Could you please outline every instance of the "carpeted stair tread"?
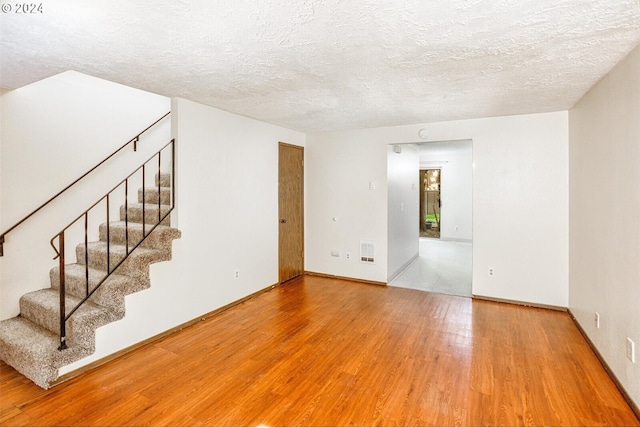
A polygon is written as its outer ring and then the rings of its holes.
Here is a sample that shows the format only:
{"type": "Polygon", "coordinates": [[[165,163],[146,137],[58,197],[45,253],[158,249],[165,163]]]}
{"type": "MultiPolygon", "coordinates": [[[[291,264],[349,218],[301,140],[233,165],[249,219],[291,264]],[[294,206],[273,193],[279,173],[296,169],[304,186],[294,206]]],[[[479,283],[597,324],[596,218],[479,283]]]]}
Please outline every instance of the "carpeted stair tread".
{"type": "Polygon", "coordinates": [[[170,173],[160,173],[160,175],[156,174],[155,177],[155,184],[156,186],[160,185],[162,187],[171,187],[172,182],[170,173]]]}
{"type": "MultiPolygon", "coordinates": [[[[144,216],[147,224],[152,223],[154,224],[158,222],[158,213],[159,209],[161,218],[171,211],[171,206],[162,204],[159,207],[157,203],[128,203],[126,209],[123,204],[120,208],[120,220],[124,221],[126,217],[130,223],[131,222],[142,223],[143,213],[143,204],[144,206],[144,216]]],[[[160,223],[166,226],[170,226],[170,214],[160,223]]]]}
{"type": "MultiPolygon", "coordinates": [[[[132,277],[140,283],[141,289],[148,288],[150,284],[149,269],[149,265],[153,263],[170,260],[171,258],[171,245],[166,245],[161,249],[153,249],[140,246],[135,251],[131,251],[129,256],[125,259],[126,253],[126,246],[110,243],[109,246],[109,268],[111,272],[132,277]],[[116,268],[123,259],[124,260],[116,270],[116,268]]],[[[107,242],[103,241],[97,241],[88,243],[88,259],[90,267],[101,270],[107,270],[107,242]]],[[[85,244],[79,244],[76,248],[77,261],[82,265],[85,261],[85,244]]]]}
{"type": "MultiPolygon", "coordinates": [[[[104,282],[99,289],[94,292],[90,298],[93,302],[107,307],[120,306],[124,305],[124,296],[141,290],[147,287],[140,287],[135,280],[128,276],[115,274],[111,274],[104,282]]],[[[73,264],[65,265],[65,288],[67,295],[72,295],[83,299],[87,292],[86,285],[86,277],[85,264],[73,264]]],[[[106,277],[106,271],[96,269],[88,267],[89,279],[89,292],[92,292],[100,281],[106,277]]],[[[51,288],[58,290],[60,285],[59,276],[59,265],[50,270],[50,276],[51,288]]]]}
{"type": "MultiPolygon", "coordinates": [[[[28,349],[33,355],[46,355],[51,353],[56,350],[60,343],[58,335],[31,321],[21,316],[0,321],[0,341],[8,341],[20,349],[28,349]],[[10,328],[17,325],[18,329],[10,328]]],[[[3,351],[6,348],[2,347],[3,351]]]]}
{"type": "MultiPolygon", "coordinates": [[[[106,253],[107,249],[107,243],[104,241],[93,241],[88,243],[89,253],[94,252],[93,251],[106,253]]],[[[113,243],[109,244],[109,251],[112,256],[121,256],[126,255],[127,250],[125,245],[121,245],[113,243]]],[[[146,254],[152,254],[157,252],[156,250],[145,248],[140,248],[141,251],[137,252],[139,254],[131,253],[130,256],[140,256],[146,254]]],[[[77,245],[77,248],[84,248],[84,243],[77,245]]],[[[85,260],[77,260],[81,263],[85,260]]]]}
{"type": "MultiPolygon", "coordinates": [[[[93,349],[95,337],[94,333],[96,328],[122,318],[124,314],[124,308],[118,312],[88,301],[79,307],[67,322],[66,334],[68,342],[89,349],[93,349]]],[[[57,335],[60,331],[59,316],[59,291],[49,288],[25,294],[20,299],[20,308],[22,317],[27,319],[57,335]]],[[[67,315],[82,299],[66,294],[65,304],[67,315]]]]}
{"type": "Polygon", "coordinates": [[[0,358],[41,387],[47,389],[58,376],[58,369],[91,353],[91,351],[77,347],[59,351],[60,340],[59,336],[21,316],[0,321],[0,358]]]}
{"type": "MultiPolygon", "coordinates": [[[[158,187],[144,187],[144,203],[158,203],[158,187]]],[[[160,203],[162,204],[169,205],[171,202],[171,188],[167,187],[160,187],[160,203]]],[[[143,190],[139,188],[138,195],[138,202],[141,203],[143,202],[143,190]]]]}
{"type": "MultiPolygon", "coordinates": [[[[111,270],[127,255],[127,248],[123,245],[112,243],[108,244],[104,241],[88,242],[89,266],[101,270],[106,270],[107,264],[107,248],[109,248],[109,266],[111,270]]],[[[138,247],[136,251],[130,252],[127,261],[132,260],[137,260],[148,264],[157,261],[162,261],[162,251],[143,247],[138,247]]],[[[84,264],[85,260],[85,244],[79,244],[76,248],[76,252],[77,260],[80,264],[84,264]]],[[[122,275],[127,273],[120,272],[122,275]]]]}
{"type": "MultiPolygon", "coordinates": [[[[175,228],[159,225],[151,232],[153,225],[145,224],[143,229],[143,223],[136,223],[119,221],[109,223],[109,227],[110,243],[125,246],[128,228],[128,238],[129,248],[132,248],[143,240],[143,231],[148,238],[140,245],[145,248],[161,248],[166,245],[167,240],[171,240],[180,238],[180,231],[175,228]]],[[[101,241],[106,241],[107,233],[107,223],[99,225],[99,237],[101,241]]]]}

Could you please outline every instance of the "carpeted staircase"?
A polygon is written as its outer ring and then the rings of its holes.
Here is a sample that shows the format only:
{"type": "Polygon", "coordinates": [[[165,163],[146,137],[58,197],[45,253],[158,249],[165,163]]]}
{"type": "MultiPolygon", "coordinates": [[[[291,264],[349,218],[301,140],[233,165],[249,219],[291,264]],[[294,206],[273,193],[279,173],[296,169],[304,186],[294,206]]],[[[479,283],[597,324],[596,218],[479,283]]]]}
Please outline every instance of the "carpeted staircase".
{"type": "MultiPolygon", "coordinates": [[[[0,358],[41,387],[47,389],[58,377],[58,369],[95,352],[95,331],[99,327],[123,318],[125,314],[125,296],[150,287],[149,264],[170,260],[172,256],[172,240],[180,238],[180,231],[170,226],[170,216],[166,217],[152,233],[148,232],[158,220],[158,209],[164,215],[170,210],[171,182],[169,173],[156,176],[156,187],[146,188],[144,192],[144,212],[147,237],[109,277],[91,297],[71,317],[66,324],[66,337],[67,349],[58,350],[60,343],[59,333],[60,279],[59,266],[50,270],[51,287],[25,294],[20,298],[20,315],[0,322],[0,358]]],[[[107,276],[107,224],[101,224],[99,230],[99,241],[76,246],[77,263],[65,265],[65,289],[67,313],[86,296],[86,285],[85,252],[88,252],[89,291],[93,290],[100,281],[107,276]]],[[[129,249],[133,247],[143,239],[143,191],[139,189],[137,204],[128,204],[126,214],[124,205],[120,209],[121,221],[109,222],[109,241],[110,267],[116,266],[126,256],[125,239],[125,216],[128,220],[129,249]]]]}

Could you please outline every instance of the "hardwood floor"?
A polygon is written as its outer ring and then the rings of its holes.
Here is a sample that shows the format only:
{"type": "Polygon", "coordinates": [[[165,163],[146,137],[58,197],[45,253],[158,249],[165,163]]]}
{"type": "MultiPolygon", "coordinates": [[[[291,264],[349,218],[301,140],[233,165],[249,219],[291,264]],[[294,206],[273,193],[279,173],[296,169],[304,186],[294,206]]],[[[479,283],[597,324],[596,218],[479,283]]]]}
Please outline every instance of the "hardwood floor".
{"type": "Polygon", "coordinates": [[[429,293],[419,291],[307,276],[293,281],[44,392],[4,363],[0,365],[0,420],[3,425],[87,426],[180,425],[290,426],[295,425],[333,426],[508,425],[639,426],[639,422],[566,313],[429,293]]]}

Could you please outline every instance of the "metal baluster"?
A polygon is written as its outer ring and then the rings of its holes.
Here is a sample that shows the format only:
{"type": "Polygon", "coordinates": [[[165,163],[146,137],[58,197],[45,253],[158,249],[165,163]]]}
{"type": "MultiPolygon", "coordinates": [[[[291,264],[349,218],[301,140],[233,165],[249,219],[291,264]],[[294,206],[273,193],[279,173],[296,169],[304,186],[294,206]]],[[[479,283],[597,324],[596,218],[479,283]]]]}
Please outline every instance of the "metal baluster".
{"type": "Polygon", "coordinates": [[[142,236],[143,240],[146,235],[146,213],[145,206],[146,208],[145,187],[145,165],[147,164],[143,164],[142,167],[142,222],[142,236]]]}
{"type": "Polygon", "coordinates": [[[160,223],[161,219],[161,167],[161,151],[159,151],[158,154],[158,224],[160,223]]]}
{"type": "Polygon", "coordinates": [[[88,254],[88,211],[86,211],[85,214],[84,234],[85,254],[85,276],[86,294],[88,297],[89,293],[89,277],[88,254]]]}
{"type": "Polygon", "coordinates": [[[128,222],[128,177],[125,181],[125,242],[126,250],[125,252],[128,256],[129,252],[129,243],[128,222]]]}
{"type": "Polygon", "coordinates": [[[171,139],[172,155],[172,168],[171,175],[172,185],[171,183],[172,191],[172,199],[171,208],[175,207],[175,196],[176,192],[175,179],[176,174],[175,173],[175,139],[171,139]]]}
{"type": "Polygon", "coordinates": [[[64,229],[59,235],[59,264],[60,288],[60,307],[59,305],[60,313],[60,343],[59,350],[63,350],[67,348],[66,341],[66,310],[65,293],[66,295],[65,286],[65,260],[64,229]]]}
{"type": "Polygon", "coordinates": [[[110,269],[110,198],[108,193],[106,196],[106,230],[107,238],[106,236],[107,250],[107,275],[111,274],[110,269]]]}

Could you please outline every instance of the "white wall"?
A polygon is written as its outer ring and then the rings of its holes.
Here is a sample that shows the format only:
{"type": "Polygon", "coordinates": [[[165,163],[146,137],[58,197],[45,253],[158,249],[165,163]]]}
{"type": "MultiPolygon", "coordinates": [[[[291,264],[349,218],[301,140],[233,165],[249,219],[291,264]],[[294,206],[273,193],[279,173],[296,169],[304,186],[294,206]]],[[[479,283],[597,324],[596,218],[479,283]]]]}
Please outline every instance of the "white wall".
{"type": "Polygon", "coordinates": [[[397,275],[413,260],[419,255],[419,148],[413,144],[393,145],[387,147],[388,220],[388,282],[397,275]],[[402,153],[396,153],[393,147],[399,147],[402,153]]]}
{"type": "Polygon", "coordinates": [[[471,146],[471,141],[465,143],[470,147],[464,153],[450,152],[441,153],[429,150],[429,143],[421,145],[420,160],[422,169],[426,169],[439,164],[441,171],[441,198],[442,202],[441,211],[441,239],[446,240],[472,241],[472,195],[473,173],[471,146]]]}
{"type": "MultiPolygon", "coordinates": [[[[0,189],[2,189],[2,168],[1,170],[2,163],[1,136],[2,113],[2,103],[0,99],[0,189]]],[[[0,225],[2,225],[2,198],[0,194],[0,225]]],[[[0,97],[10,91],[0,87],[0,97]]],[[[0,282],[2,277],[2,268],[0,264],[0,282]]],[[[2,226],[0,226],[0,234],[3,231],[2,226]]]]}
{"type": "Polygon", "coordinates": [[[175,99],[173,107],[174,124],[177,141],[177,211],[171,222],[182,231],[182,238],[173,242],[173,258],[170,262],[151,265],[151,288],[127,297],[127,312],[124,319],[96,330],[98,341],[95,354],[60,370],[64,373],[200,316],[278,282],[278,142],[304,146],[305,134],[254,120],[182,99],[175,99]],[[240,279],[234,279],[234,269],[239,269],[240,279]]]}
{"type": "MultiPolygon", "coordinates": [[[[5,230],[125,143],[170,109],[170,99],[75,72],[69,71],[18,89],[4,93],[0,98],[1,105],[0,182],[1,232],[5,230]]],[[[141,139],[138,152],[125,150],[74,188],[6,237],[5,256],[0,259],[0,319],[6,319],[19,314],[18,298],[27,292],[49,287],[49,270],[57,263],[52,260],[54,253],[48,244],[51,238],[148,157],[152,150],[170,140],[170,121],[166,119],[141,139]],[[109,168],[117,163],[118,169],[109,168]]],[[[72,253],[73,245],[66,249],[72,253]]]]}
{"type": "Polygon", "coordinates": [[[430,141],[473,140],[473,182],[473,294],[485,296],[566,307],[568,298],[568,112],[550,113],[443,122],[427,124],[308,134],[307,139],[307,167],[306,270],[377,281],[387,281],[387,196],[386,173],[388,144],[416,142],[419,129],[427,129],[430,141]],[[355,252],[361,239],[375,240],[378,244],[379,264],[370,266],[330,257],[330,249],[355,252]],[[369,180],[378,182],[375,191],[368,190],[369,180]],[[494,267],[495,275],[488,278],[487,267],[494,267]],[[337,216],[342,222],[331,222],[332,216],[337,216]]]}
{"type": "Polygon", "coordinates": [[[570,112],[570,293],[569,308],[636,404],[640,406],[640,87],[640,46],[633,51],[583,97],[570,112]],[[636,342],[636,364],[627,359],[625,349],[627,336],[636,342]],[[600,313],[600,329],[595,329],[594,312],[600,313]]]}
{"type": "Polygon", "coordinates": [[[313,134],[307,134],[305,172],[306,187],[305,236],[305,270],[315,272],[382,282],[387,281],[387,170],[387,145],[393,141],[390,134],[388,139],[380,138],[374,129],[313,134]],[[371,241],[375,243],[376,264],[361,264],[358,258],[360,241],[371,241]],[[340,251],[341,258],[331,257],[331,250],[340,251]],[[357,256],[348,260],[342,256],[347,252],[357,256]]]}

